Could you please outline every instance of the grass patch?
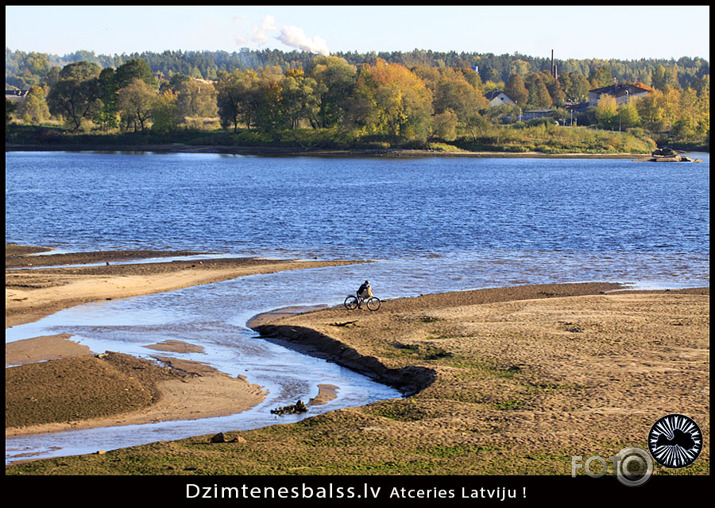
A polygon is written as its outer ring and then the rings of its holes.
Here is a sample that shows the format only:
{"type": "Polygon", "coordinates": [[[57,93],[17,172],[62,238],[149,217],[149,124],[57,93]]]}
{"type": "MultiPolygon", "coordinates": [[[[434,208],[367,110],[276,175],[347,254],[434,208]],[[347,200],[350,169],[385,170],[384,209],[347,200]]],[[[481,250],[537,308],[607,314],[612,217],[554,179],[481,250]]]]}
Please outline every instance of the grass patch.
{"type": "Polygon", "coordinates": [[[509,400],[498,403],[495,405],[496,409],[501,410],[514,410],[518,409],[524,405],[524,401],[520,399],[512,399],[514,400],[509,400]]]}
{"type": "Polygon", "coordinates": [[[429,412],[422,408],[416,400],[412,399],[407,399],[398,401],[388,401],[375,403],[368,407],[370,415],[378,416],[401,422],[411,422],[423,420],[429,416],[429,412]]]}
{"type": "Polygon", "coordinates": [[[398,343],[394,343],[394,350],[399,354],[391,356],[394,358],[399,357],[429,361],[439,360],[453,357],[452,353],[442,348],[430,344],[414,343],[405,344],[397,342],[398,343]]]}

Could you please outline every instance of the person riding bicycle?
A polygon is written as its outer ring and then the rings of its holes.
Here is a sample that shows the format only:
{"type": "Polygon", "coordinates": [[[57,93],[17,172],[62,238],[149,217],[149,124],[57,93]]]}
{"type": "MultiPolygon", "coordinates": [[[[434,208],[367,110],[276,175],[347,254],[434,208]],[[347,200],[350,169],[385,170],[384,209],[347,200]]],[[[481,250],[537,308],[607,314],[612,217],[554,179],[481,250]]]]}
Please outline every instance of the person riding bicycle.
{"type": "Polygon", "coordinates": [[[380,299],[373,295],[372,288],[369,281],[367,279],[354,294],[349,294],[346,298],[343,303],[345,307],[348,311],[352,311],[358,308],[362,308],[362,304],[365,303],[369,311],[376,311],[380,309],[382,303],[380,299]]]}
{"type": "Polygon", "coordinates": [[[358,299],[361,302],[370,298],[373,296],[372,289],[370,284],[367,279],[359,288],[357,292],[358,299]]]}

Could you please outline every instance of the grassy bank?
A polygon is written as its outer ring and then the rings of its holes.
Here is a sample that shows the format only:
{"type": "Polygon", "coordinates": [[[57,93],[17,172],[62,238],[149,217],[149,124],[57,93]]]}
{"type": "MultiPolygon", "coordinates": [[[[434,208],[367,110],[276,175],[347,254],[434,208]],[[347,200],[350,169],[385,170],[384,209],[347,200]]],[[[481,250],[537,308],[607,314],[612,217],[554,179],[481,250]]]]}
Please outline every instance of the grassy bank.
{"type": "MultiPolygon", "coordinates": [[[[336,410],[295,423],[239,432],[207,422],[206,435],[89,455],[40,460],[6,467],[6,474],[61,475],[570,475],[571,456],[611,456],[628,446],[647,448],[647,431],[658,418],[673,411],[684,411],[697,421],[709,442],[709,398],[706,392],[709,376],[709,290],[634,292],[607,292],[612,284],[568,284],[495,289],[386,301],[379,312],[351,312],[338,308],[279,318],[256,326],[262,334],[288,340],[295,347],[317,347],[338,361],[415,393],[405,398],[380,401],[361,407],[336,410]],[[213,442],[212,436],[224,432],[224,442],[213,442]]],[[[677,471],[656,466],[656,475],[709,475],[709,449],[691,466],[677,471]]]]}
{"type": "Polygon", "coordinates": [[[453,141],[406,141],[394,138],[358,136],[348,131],[303,129],[270,134],[249,130],[241,130],[236,133],[223,130],[184,130],[162,135],[153,132],[100,134],[94,133],[72,133],[56,127],[13,126],[6,134],[6,146],[13,148],[88,150],[175,150],[179,147],[211,147],[217,150],[295,154],[306,154],[330,151],[377,153],[389,150],[412,150],[447,155],[489,152],[508,154],[538,153],[543,154],[650,154],[657,144],[641,132],[615,132],[584,128],[574,128],[543,124],[535,125],[518,124],[514,126],[490,127],[476,136],[459,138],[453,141]]]}

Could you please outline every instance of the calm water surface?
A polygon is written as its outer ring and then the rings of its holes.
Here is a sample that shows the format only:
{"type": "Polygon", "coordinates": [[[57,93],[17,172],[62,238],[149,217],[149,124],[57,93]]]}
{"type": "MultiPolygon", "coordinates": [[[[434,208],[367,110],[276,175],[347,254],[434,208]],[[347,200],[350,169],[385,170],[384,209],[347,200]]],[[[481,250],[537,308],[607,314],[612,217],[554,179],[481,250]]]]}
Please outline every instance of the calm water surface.
{"type": "Polygon", "coordinates": [[[228,430],[263,426],[277,421],[267,409],[315,396],[319,382],[339,385],[339,399],[308,414],[399,396],[397,392],[329,363],[302,355],[256,337],[244,324],[256,313],[290,305],[337,305],[367,277],[380,297],[391,298],[437,292],[549,282],[609,281],[630,283],[642,288],[709,286],[709,154],[695,154],[705,162],[696,164],[658,164],[621,160],[431,158],[415,159],[280,158],[201,154],[8,152],[6,156],[6,242],[54,246],[60,252],[107,249],[189,249],[229,255],[311,259],[375,259],[376,263],[254,276],[157,295],[80,306],[56,314],[38,322],[6,330],[7,342],[52,333],[72,333],[74,339],[99,352],[110,350],[150,357],[147,346],[170,338],[203,345],[205,353],[175,356],[209,363],[232,375],[241,375],[271,391],[267,401],[259,408],[231,417],[190,422],[175,422],[7,439],[6,461],[36,451],[48,456],[82,453],[228,430]]]}

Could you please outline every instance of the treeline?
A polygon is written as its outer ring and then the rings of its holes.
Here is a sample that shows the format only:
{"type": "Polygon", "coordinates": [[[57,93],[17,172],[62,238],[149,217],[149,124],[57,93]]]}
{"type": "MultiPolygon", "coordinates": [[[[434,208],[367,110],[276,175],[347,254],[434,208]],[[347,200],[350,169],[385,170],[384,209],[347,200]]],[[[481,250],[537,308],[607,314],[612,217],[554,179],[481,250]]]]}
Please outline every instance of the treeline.
{"type": "MultiPolygon", "coordinates": [[[[230,72],[235,69],[256,70],[269,66],[279,66],[284,72],[289,69],[307,68],[315,55],[300,51],[285,52],[273,49],[252,50],[244,48],[237,52],[215,51],[182,51],[146,52],[116,55],[97,55],[92,51],[83,50],[62,56],[33,52],[13,51],[6,47],[6,84],[21,89],[28,89],[45,81],[48,72],[56,72],[67,64],[85,61],[98,64],[101,68],[110,67],[117,68],[130,60],[139,59],[146,61],[157,75],[168,79],[176,73],[199,79],[216,80],[220,71],[230,72]]],[[[416,49],[410,52],[340,52],[333,55],[344,59],[351,65],[373,64],[379,59],[392,63],[401,64],[408,68],[425,67],[478,68],[483,82],[506,82],[512,74],[520,74],[524,79],[528,74],[551,70],[550,55],[535,57],[518,53],[497,55],[472,52],[440,52],[416,49]]],[[[654,59],[625,60],[611,59],[554,59],[560,74],[570,74],[589,78],[601,68],[607,69],[611,76],[621,82],[640,82],[653,87],[651,77],[659,66],[673,74],[680,88],[693,87],[696,81],[709,74],[709,62],[700,58],[683,57],[676,60],[654,59]]]]}
{"type": "MultiPolygon", "coordinates": [[[[17,107],[6,107],[6,122],[12,117],[25,124],[36,125],[59,120],[72,132],[150,132],[164,135],[189,130],[224,130],[260,144],[283,139],[349,144],[359,141],[378,144],[444,142],[464,147],[478,147],[490,140],[523,139],[523,145],[530,145],[522,122],[517,122],[520,112],[529,108],[552,108],[555,118],[531,122],[550,125],[544,144],[563,151],[573,135],[559,134],[560,141],[555,141],[554,119],[568,125],[572,117],[566,105],[587,100],[589,89],[613,84],[614,70],[602,64],[591,69],[587,75],[561,69],[557,79],[547,70],[512,69],[505,81],[484,80],[485,67],[464,65],[450,66],[446,62],[466,63],[453,53],[417,52],[390,55],[404,62],[392,62],[378,57],[358,64],[339,56],[317,56],[299,52],[284,53],[268,50],[264,52],[242,52],[238,54],[275,58],[282,65],[243,65],[215,72],[214,79],[198,78],[195,72],[159,71],[150,61],[133,57],[115,66],[84,60],[57,67],[46,56],[28,53],[19,68],[38,80],[17,107]],[[518,105],[491,107],[484,94],[495,89],[504,90],[518,105]],[[505,136],[499,132],[511,126],[522,129],[518,136],[505,136]],[[438,54],[447,58],[430,65],[438,54]]],[[[709,139],[709,71],[706,61],[680,59],[690,65],[687,72],[678,72],[679,64],[657,65],[639,83],[649,82],[653,89],[648,97],[620,106],[607,99],[576,119],[578,124],[629,132],[627,144],[638,138],[643,151],[652,137],[674,137],[682,141],[699,143],[709,139]]],[[[613,140],[598,143],[596,150],[619,151],[623,142],[613,140]]],[[[186,53],[176,52],[174,65],[179,65],[186,53]]],[[[169,51],[161,54],[164,61],[168,61],[169,51]]]]}

